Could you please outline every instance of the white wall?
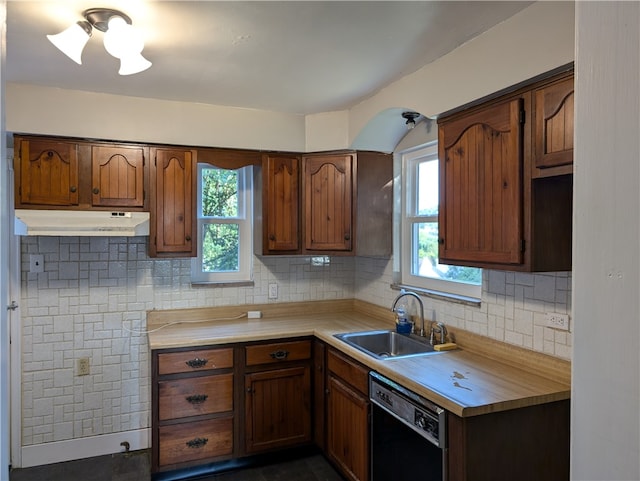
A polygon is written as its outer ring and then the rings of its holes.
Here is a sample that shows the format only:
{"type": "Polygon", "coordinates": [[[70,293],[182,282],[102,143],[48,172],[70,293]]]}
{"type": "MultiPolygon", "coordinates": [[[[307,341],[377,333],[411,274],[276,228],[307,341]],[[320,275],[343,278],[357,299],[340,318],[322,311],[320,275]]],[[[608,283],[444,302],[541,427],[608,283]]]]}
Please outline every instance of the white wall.
{"type": "Polygon", "coordinates": [[[639,480],[640,476],[640,325],[639,299],[640,257],[639,253],[640,161],[640,4],[636,2],[576,2],[576,92],[573,265],[574,317],[579,318],[574,335],[572,407],[572,480],[639,480]]]}
{"type": "Polygon", "coordinates": [[[300,151],[305,150],[305,116],[284,113],[163,100],[128,97],[108,94],[66,90],[48,87],[8,83],[6,101],[7,131],[14,132],[55,135],[185,145],[300,151]]]}

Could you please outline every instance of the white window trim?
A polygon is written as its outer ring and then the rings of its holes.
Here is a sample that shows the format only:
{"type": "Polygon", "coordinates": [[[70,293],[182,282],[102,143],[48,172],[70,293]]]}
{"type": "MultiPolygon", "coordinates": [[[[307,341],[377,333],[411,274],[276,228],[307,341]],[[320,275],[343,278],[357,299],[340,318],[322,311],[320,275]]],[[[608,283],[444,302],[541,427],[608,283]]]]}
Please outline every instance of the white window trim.
{"type": "Polygon", "coordinates": [[[253,194],[252,173],[252,166],[237,168],[239,185],[238,200],[238,217],[216,218],[204,218],[202,214],[202,190],[201,173],[203,168],[211,168],[211,164],[199,163],[197,174],[198,178],[197,205],[197,256],[191,259],[191,283],[196,284],[220,284],[244,282],[252,282],[253,272],[253,234],[252,230],[253,220],[253,205],[252,198],[253,194]],[[239,224],[239,239],[240,243],[239,260],[239,271],[223,272],[211,273],[202,271],[202,247],[203,225],[208,223],[222,224],[226,223],[239,224]]]}
{"type": "MultiPolygon", "coordinates": [[[[416,205],[417,190],[413,186],[417,182],[415,175],[411,175],[410,169],[414,169],[418,162],[422,160],[438,158],[438,148],[437,141],[432,141],[417,148],[401,152],[401,171],[402,185],[406,186],[406,190],[401,195],[400,236],[400,283],[404,286],[422,289],[447,296],[459,296],[472,299],[481,299],[482,285],[476,285],[440,279],[428,278],[411,274],[413,232],[413,223],[420,220],[429,222],[433,218],[406,214],[410,205],[416,205]]],[[[433,220],[438,221],[437,215],[433,220]]]]}

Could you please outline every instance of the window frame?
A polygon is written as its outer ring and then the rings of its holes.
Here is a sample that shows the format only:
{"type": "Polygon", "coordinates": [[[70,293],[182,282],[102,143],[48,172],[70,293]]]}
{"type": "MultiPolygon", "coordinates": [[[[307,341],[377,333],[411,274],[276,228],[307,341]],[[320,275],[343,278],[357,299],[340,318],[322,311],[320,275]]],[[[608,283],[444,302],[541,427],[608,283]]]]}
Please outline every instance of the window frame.
{"type": "Polygon", "coordinates": [[[432,141],[422,145],[400,153],[401,167],[401,185],[407,189],[401,193],[401,209],[399,226],[400,254],[399,270],[400,274],[400,283],[404,286],[433,292],[438,295],[461,297],[480,301],[482,290],[482,282],[478,285],[450,280],[431,278],[412,274],[412,265],[414,261],[414,251],[413,247],[417,242],[414,238],[414,226],[419,223],[432,222],[438,223],[438,212],[434,215],[420,215],[416,212],[418,191],[418,164],[425,161],[437,161],[439,170],[438,141],[432,141]]]}
{"type": "Polygon", "coordinates": [[[191,259],[191,284],[221,284],[253,282],[253,172],[252,165],[235,168],[227,168],[200,161],[197,165],[197,199],[196,203],[197,243],[197,255],[191,259]],[[206,272],[202,270],[203,233],[205,224],[238,224],[239,249],[238,256],[239,269],[235,271],[223,272],[206,272]],[[232,170],[238,173],[238,215],[234,217],[204,217],[202,211],[202,173],[204,169],[232,170]]]}

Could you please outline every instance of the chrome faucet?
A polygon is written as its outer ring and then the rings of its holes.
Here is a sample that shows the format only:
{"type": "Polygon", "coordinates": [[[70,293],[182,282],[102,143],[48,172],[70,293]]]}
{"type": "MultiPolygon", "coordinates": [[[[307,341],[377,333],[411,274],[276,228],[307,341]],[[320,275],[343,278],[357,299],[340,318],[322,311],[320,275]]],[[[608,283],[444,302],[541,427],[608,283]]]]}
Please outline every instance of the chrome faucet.
{"type": "Polygon", "coordinates": [[[406,291],[402,290],[400,294],[396,298],[393,302],[391,310],[396,313],[396,306],[399,300],[400,299],[405,296],[411,296],[415,298],[418,302],[420,309],[421,328],[419,334],[420,336],[425,337],[425,327],[424,312],[424,308],[422,300],[416,293],[410,291],[406,291]]]}
{"type": "Polygon", "coordinates": [[[445,325],[441,322],[436,323],[434,327],[432,323],[430,338],[430,345],[438,344],[442,344],[446,343],[447,330],[445,325]],[[436,333],[440,335],[440,339],[438,343],[434,337],[436,333]]]}

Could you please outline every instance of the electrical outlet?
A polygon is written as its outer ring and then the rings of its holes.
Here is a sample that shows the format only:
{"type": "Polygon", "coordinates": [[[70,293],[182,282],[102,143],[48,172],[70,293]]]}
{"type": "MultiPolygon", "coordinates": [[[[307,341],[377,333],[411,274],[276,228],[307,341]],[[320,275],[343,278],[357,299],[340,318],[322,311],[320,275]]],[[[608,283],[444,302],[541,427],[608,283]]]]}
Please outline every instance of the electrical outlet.
{"type": "Polygon", "coordinates": [[[29,273],[40,273],[44,272],[44,256],[41,254],[30,254],[30,266],[29,273]]]}
{"type": "Polygon", "coordinates": [[[77,375],[80,376],[89,375],[90,373],[90,358],[88,357],[85,357],[77,359],[77,375]]]}
{"type": "Polygon", "coordinates": [[[268,286],[268,298],[271,299],[277,299],[278,297],[278,285],[275,283],[270,283],[268,286]]]}
{"type": "Polygon", "coordinates": [[[547,327],[562,330],[569,331],[569,314],[550,313],[546,313],[546,317],[547,327]]]}

